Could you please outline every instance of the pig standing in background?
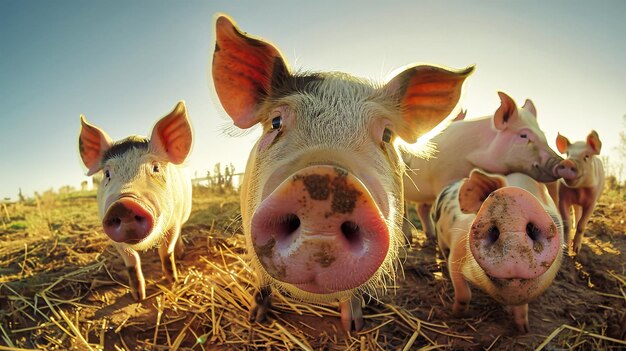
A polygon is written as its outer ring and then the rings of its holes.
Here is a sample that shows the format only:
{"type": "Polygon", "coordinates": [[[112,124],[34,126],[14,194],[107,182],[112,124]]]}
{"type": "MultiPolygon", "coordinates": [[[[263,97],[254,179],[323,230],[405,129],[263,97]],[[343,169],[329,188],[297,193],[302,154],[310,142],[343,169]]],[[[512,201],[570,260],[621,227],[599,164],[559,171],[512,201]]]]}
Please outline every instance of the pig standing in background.
{"type": "Polygon", "coordinates": [[[103,180],[98,188],[97,197],[99,212],[104,232],[114,241],[114,245],[122,257],[129,274],[131,292],[135,300],[143,300],[145,296],[145,283],[141,267],[138,251],[158,247],[165,277],[172,283],[177,277],[175,258],[182,254],[183,244],[180,235],[181,226],[189,219],[191,207],[191,180],[182,165],[190,151],[192,143],[192,132],[184,103],[181,100],[170,114],[161,119],[154,127],[150,138],[131,136],[115,142],[102,130],[90,124],[81,115],[81,128],[79,140],[79,149],[82,160],[91,175],[102,170],[103,180]]]}
{"type": "Polygon", "coordinates": [[[556,140],[557,148],[562,154],[567,154],[567,158],[559,164],[558,171],[563,178],[559,180],[557,189],[559,210],[563,220],[565,237],[569,239],[569,234],[572,223],[569,210],[574,206],[576,229],[573,241],[573,252],[579,253],[586,225],[603,190],[605,174],[601,160],[597,156],[600,152],[602,144],[596,131],[592,130],[585,141],[579,141],[572,144],[567,138],[559,134],[556,140]]]}
{"type": "Polygon", "coordinates": [[[251,151],[241,188],[242,221],[248,252],[260,286],[254,297],[250,313],[250,320],[262,321],[270,307],[272,287],[299,299],[311,302],[339,302],[343,327],[347,330],[360,330],[363,326],[361,293],[371,294],[394,280],[399,247],[402,243],[402,177],[404,167],[395,144],[396,135],[408,142],[412,142],[443,120],[457,104],[464,80],[473,70],[473,66],[459,72],[427,65],[407,68],[381,87],[343,73],[293,74],[277,49],[269,43],[242,33],[228,17],[220,16],[216,21],[216,42],[212,65],[213,82],[220,102],[237,127],[246,129],[260,124],[262,135],[251,151]]]}
{"type": "Polygon", "coordinates": [[[528,311],[528,302],[540,295],[551,283],[558,271],[562,260],[563,236],[561,221],[555,206],[544,185],[521,173],[513,173],[506,176],[487,174],[479,170],[473,170],[469,177],[445,188],[437,198],[432,213],[440,249],[445,253],[449,251],[447,262],[449,273],[454,289],[453,313],[460,316],[468,309],[471,296],[468,281],[477,286],[499,302],[512,308],[515,324],[520,332],[529,332],[528,311]]]}
{"type": "MultiPolygon", "coordinates": [[[[467,120],[464,111],[443,131],[430,140],[436,147],[436,154],[431,157],[423,158],[407,152],[402,155],[408,167],[404,182],[405,201],[417,203],[417,212],[427,237],[434,238],[434,231],[429,215],[431,205],[440,191],[446,186],[467,176],[473,168],[479,168],[491,173],[507,174],[515,172],[524,173],[541,182],[551,182],[558,178],[556,171],[557,166],[562,160],[548,145],[544,134],[538,126],[536,109],[531,100],[527,100],[522,108],[518,108],[512,98],[502,92],[498,92],[501,104],[493,116],[467,120]]],[[[410,244],[411,240],[410,226],[405,226],[405,234],[410,244]]]]}

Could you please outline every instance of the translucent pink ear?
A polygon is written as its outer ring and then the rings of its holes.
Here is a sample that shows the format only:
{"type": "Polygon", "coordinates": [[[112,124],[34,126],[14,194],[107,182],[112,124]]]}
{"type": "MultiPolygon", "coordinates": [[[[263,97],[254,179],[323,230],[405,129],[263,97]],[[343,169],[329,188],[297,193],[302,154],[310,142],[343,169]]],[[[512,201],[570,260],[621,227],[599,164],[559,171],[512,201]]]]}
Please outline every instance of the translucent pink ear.
{"type": "Polygon", "coordinates": [[[537,113],[536,108],[532,101],[533,100],[527,99],[522,107],[522,109],[523,109],[531,113],[535,118],[537,117],[537,113]]]}
{"type": "Polygon", "coordinates": [[[477,213],[485,199],[494,191],[505,186],[506,184],[506,179],[500,175],[488,174],[478,169],[474,169],[470,174],[469,178],[464,181],[459,190],[459,195],[458,195],[461,211],[466,214],[477,213]]]}
{"type": "Polygon", "coordinates": [[[152,131],[150,142],[150,149],[165,156],[169,161],[175,164],[181,164],[187,157],[191,149],[192,143],[192,131],[190,123],[187,116],[187,110],[184,102],[180,101],[170,113],[157,122],[152,131]]]}
{"type": "Polygon", "coordinates": [[[102,130],[88,123],[83,115],[80,115],[81,127],[79,139],[79,153],[84,164],[88,169],[87,175],[90,176],[94,174],[100,170],[102,157],[107,150],[111,147],[112,141],[110,137],[102,130]]]}
{"type": "Polygon", "coordinates": [[[556,140],[557,150],[561,153],[563,154],[566,153],[568,146],[569,148],[570,142],[565,136],[563,136],[559,133],[558,132],[556,140]]]}
{"type": "Polygon", "coordinates": [[[519,118],[516,104],[514,100],[504,92],[498,92],[501,102],[501,104],[494,115],[494,124],[495,128],[499,130],[503,130],[507,128],[513,121],[519,118]]]}
{"type": "Polygon", "coordinates": [[[216,41],[212,64],[212,75],[216,91],[221,104],[238,128],[248,128],[259,122],[255,112],[262,101],[270,94],[273,82],[283,80],[280,78],[289,75],[289,70],[278,49],[264,41],[250,36],[239,30],[233,21],[225,16],[219,16],[216,21],[216,41]]]}
{"type": "Polygon", "coordinates": [[[402,121],[395,121],[398,135],[408,143],[413,143],[422,135],[428,132],[448,116],[457,104],[461,94],[462,86],[465,80],[474,70],[473,66],[457,71],[429,65],[420,65],[408,68],[391,79],[384,88],[387,92],[399,98],[399,104],[403,112],[402,121]]]}
{"type": "Polygon", "coordinates": [[[588,136],[587,137],[587,145],[589,145],[596,155],[600,154],[600,152],[602,145],[601,140],[600,142],[599,136],[595,130],[592,130],[588,136]]]}

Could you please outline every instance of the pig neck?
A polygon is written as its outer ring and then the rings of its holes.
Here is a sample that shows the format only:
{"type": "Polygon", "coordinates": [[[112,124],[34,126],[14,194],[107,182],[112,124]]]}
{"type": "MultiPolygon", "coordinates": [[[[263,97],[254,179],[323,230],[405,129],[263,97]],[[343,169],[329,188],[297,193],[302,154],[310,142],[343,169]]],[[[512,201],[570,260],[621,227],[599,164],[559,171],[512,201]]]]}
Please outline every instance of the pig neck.
{"type": "Polygon", "coordinates": [[[476,167],[481,168],[489,172],[507,172],[499,156],[502,150],[498,150],[496,146],[491,142],[496,138],[497,132],[492,125],[492,116],[477,119],[461,121],[453,123],[449,126],[447,133],[449,134],[447,138],[448,143],[444,144],[437,144],[441,154],[453,154],[459,163],[458,166],[464,165],[470,169],[476,167]]]}

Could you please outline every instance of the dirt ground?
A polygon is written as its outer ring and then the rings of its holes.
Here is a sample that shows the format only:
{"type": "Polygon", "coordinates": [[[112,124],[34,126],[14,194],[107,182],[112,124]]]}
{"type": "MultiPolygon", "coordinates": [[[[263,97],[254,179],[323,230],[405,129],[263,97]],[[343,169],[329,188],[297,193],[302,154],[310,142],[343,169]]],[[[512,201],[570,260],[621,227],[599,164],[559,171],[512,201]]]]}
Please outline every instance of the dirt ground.
{"type": "Polygon", "coordinates": [[[247,313],[255,287],[254,276],[246,262],[243,238],[240,232],[239,211],[236,193],[219,194],[196,189],[192,217],[183,230],[186,250],[183,259],[178,261],[180,280],[172,286],[162,279],[157,255],[154,250],[142,254],[148,299],[136,304],[130,295],[123,263],[99,228],[94,193],[59,195],[48,193],[38,199],[24,203],[1,205],[0,250],[0,350],[42,349],[47,350],[368,350],[485,350],[617,350],[626,348],[626,233],[626,190],[613,187],[605,191],[593,215],[579,256],[565,256],[560,272],[551,287],[529,306],[530,334],[520,335],[516,330],[511,317],[503,307],[475,287],[468,314],[463,319],[451,315],[453,293],[446,267],[433,243],[425,239],[421,231],[416,230],[412,249],[407,249],[397,281],[374,299],[366,299],[365,328],[362,332],[347,334],[341,330],[336,306],[309,305],[276,294],[270,320],[262,324],[247,322],[247,313]]]}

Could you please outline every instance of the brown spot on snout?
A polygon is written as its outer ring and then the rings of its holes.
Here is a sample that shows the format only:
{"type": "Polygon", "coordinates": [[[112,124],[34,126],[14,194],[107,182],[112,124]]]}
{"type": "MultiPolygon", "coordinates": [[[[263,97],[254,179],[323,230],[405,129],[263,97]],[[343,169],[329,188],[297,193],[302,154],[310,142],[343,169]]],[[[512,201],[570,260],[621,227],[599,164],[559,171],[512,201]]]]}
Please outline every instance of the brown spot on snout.
{"type": "Polygon", "coordinates": [[[333,255],[332,255],[329,249],[328,245],[323,245],[318,252],[314,253],[313,255],[314,261],[318,263],[321,267],[326,268],[330,266],[336,259],[337,258],[333,255]]]}
{"type": "Polygon", "coordinates": [[[355,189],[353,185],[348,183],[347,179],[348,173],[340,169],[335,169],[337,174],[334,178],[328,175],[313,174],[302,176],[298,175],[293,178],[294,181],[302,181],[312,200],[326,201],[332,194],[331,207],[332,212],[328,214],[339,213],[345,214],[353,212],[356,202],[361,192],[355,189]]]}
{"type": "Polygon", "coordinates": [[[329,196],[331,191],[330,186],[330,177],[327,175],[323,175],[311,174],[313,175],[301,176],[303,177],[298,176],[294,177],[294,180],[302,179],[303,183],[305,186],[311,198],[315,200],[326,200],[329,196]]]}

